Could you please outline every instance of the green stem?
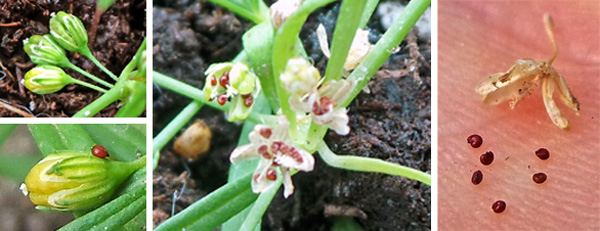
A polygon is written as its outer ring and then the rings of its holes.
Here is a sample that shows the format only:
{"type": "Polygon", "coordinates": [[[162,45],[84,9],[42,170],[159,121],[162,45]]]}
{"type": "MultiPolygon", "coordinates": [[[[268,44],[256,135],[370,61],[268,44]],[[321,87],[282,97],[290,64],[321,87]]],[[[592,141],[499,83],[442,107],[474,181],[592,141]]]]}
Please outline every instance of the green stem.
{"type": "Polygon", "coordinates": [[[330,150],[324,142],[322,142],[319,147],[319,154],[326,163],[331,166],[348,170],[367,172],[374,172],[400,176],[419,181],[427,185],[431,186],[431,175],[418,170],[378,159],[356,156],[341,156],[337,155],[330,150]]]}
{"type": "Polygon", "coordinates": [[[118,80],[118,77],[110,71],[97,60],[93,55],[89,48],[89,47],[86,46],[83,50],[80,51],[81,54],[85,56],[89,59],[103,71],[113,79],[116,81],[118,80]]]}
{"type": "Polygon", "coordinates": [[[78,84],[95,90],[103,93],[107,93],[108,91],[104,89],[88,83],[83,81],[79,80],[73,78],[71,81],[76,84],[78,84]]]}
{"type": "Polygon", "coordinates": [[[253,231],[258,225],[271,202],[275,195],[278,191],[282,184],[282,177],[278,177],[277,181],[274,184],[270,189],[266,191],[261,193],[256,200],[250,211],[244,220],[239,230],[242,231],[253,231]]]}
{"type": "Polygon", "coordinates": [[[71,63],[67,60],[68,61],[62,64],[65,67],[72,69],[89,78],[109,88],[113,88],[115,86],[111,84],[85,71],[71,63]]]}
{"type": "Polygon", "coordinates": [[[153,140],[153,158],[153,170],[157,166],[160,155],[160,151],[185,125],[188,121],[192,119],[195,114],[201,109],[204,103],[196,100],[188,104],[184,109],[180,111],[178,115],[174,118],[158,133],[153,140]]]}

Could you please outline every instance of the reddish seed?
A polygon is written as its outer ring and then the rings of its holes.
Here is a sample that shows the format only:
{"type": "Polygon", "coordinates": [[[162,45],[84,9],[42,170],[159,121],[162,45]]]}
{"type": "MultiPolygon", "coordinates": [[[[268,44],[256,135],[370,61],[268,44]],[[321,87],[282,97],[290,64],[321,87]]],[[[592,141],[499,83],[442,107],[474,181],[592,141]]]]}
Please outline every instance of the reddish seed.
{"type": "Polygon", "coordinates": [[[532,180],[538,184],[544,183],[546,181],[547,177],[548,176],[544,173],[538,173],[534,174],[532,178],[534,179],[532,180]]]}
{"type": "Polygon", "coordinates": [[[504,201],[500,200],[499,200],[495,202],[494,203],[492,206],[493,211],[496,213],[502,213],[506,208],[506,203],[504,201]]]}
{"type": "Polygon", "coordinates": [[[271,147],[271,151],[272,153],[276,153],[278,152],[280,148],[283,143],[279,141],[276,141],[272,143],[271,147]]]}
{"type": "Polygon", "coordinates": [[[217,83],[217,81],[215,77],[213,75],[210,79],[212,87],[213,85],[214,87],[217,83]]]}
{"type": "Polygon", "coordinates": [[[103,146],[97,144],[93,146],[91,150],[93,155],[100,158],[105,158],[109,156],[109,153],[107,151],[103,146]]]}
{"type": "Polygon", "coordinates": [[[472,179],[471,180],[474,185],[479,185],[477,184],[481,183],[482,179],[483,179],[483,175],[481,171],[479,170],[475,172],[474,172],[472,176],[472,179]]]}
{"type": "Polygon", "coordinates": [[[535,152],[536,156],[541,159],[544,160],[548,159],[549,157],[549,151],[545,148],[541,148],[536,151],[535,152]]]}
{"type": "Polygon", "coordinates": [[[248,107],[252,106],[253,102],[253,98],[251,97],[246,97],[248,98],[244,98],[244,104],[247,108],[248,107]]]}
{"type": "Polygon", "coordinates": [[[315,115],[319,116],[323,114],[324,114],[321,108],[317,102],[314,102],[313,105],[312,111],[315,115]]]}
{"type": "Polygon", "coordinates": [[[261,136],[262,136],[267,139],[272,135],[272,129],[270,128],[261,128],[259,132],[261,136]]]}
{"type": "Polygon", "coordinates": [[[268,152],[268,148],[267,145],[263,145],[259,147],[257,151],[258,153],[259,154],[265,158],[265,159],[269,159],[270,155],[268,152]]]}
{"type": "Polygon", "coordinates": [[[477,148],[481,146],[483,141],[482,142],[482,137],[476,134],[473,134],[467,138],[467,142],[474,148],[477,148]]]}
{"type": "Polygon", "coordinates": [[[493,152],[489,151],[480,156],[480,162],[484,165],[488,165],[492,163],[494,158],[494,156],[493,152]]]}
{"type": "Polygon", "coordinates": [[[229,75],[228,77],[229,72],[225,72],[221,78],[220,76],[219,83],[222,87],[226,87],[227,83],[228,85],[229,79],[229,75]]]}
{"type": "Polygon", "coordinates": [[[217,102],[221,105],[224,105],[226,102],[228,98],[224,93],[223,95],[221,95],[217,98],[217,102]]]}
{"type": "Polygon", "coordinates": [[[245,99],[251,97],[251,95],[249,94],[245,94],[247,95],[241,95],[243,96],[241,97],[245,99]]]}
{"type": "Polygon", "coordinates": [[[276,171],[273,169],[268,169],[266,174],[266,178],[269,180],[274,181],[277,179],[276,171]]]}

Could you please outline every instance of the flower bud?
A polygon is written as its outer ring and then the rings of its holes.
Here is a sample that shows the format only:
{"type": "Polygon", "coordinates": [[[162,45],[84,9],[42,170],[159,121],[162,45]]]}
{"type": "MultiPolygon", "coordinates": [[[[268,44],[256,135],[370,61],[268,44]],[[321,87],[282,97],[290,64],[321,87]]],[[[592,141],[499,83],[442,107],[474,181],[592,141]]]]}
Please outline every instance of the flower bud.
{"type": "Polygon", "coordinates": [[[68,62],[64,49],[51,39],[51,35],[47,34],[43,36],[39,35],[34,35],[24,41],[24,50],[29,56],[32,62],[39,65],[49,65],[62,66],[62,63],[66,61],[68,62]]]}
{"type": "Polygon", "coordinates": [[[97,207],[109,200],[119,184],[120,184],[135,171],[145,165],[145,160],[142,158],[132,162],[127,162],[113,161],[106,159],[96,157],[87,153],[71,151],[66,152],[48,155],[33,167],[28,174],[21,189],[26,196],[29,196],[31,201],[37,205],[37,209],[45,210],[64,211],[87,211],[97,207]]]}
{"type": "Polygon", "coordinates": [[[79,52],[87,48],[87,44],[88,40],[87,32],[81,20],[75,16],[64,12],[60,11],[50,19],[49,25],[51,32],[50,32],[55,41],[59,44],[65,49],[70,51],[79,52]]]}
{"type": "Polygon", "coordinates": [[[281,83],[285,89],[291,93],[293,97],[301,97],[306,94],[316,89],[319,84],[321,77],[319,71],[314,67],[307,61],[300,57],[296,57],[289,60],[286,66],[285,71],[281,74],[280,79],[281,83]]]}
{"type": "Polygon", "coordinates": [[[288,18],[300,8],[302,1],[300,0],[280,0],[270,6],[270,14],[271,22],[274,27],[278,29],[288,18]]]}
{"type": "Polygon", "coordinates": [[[235,63],[229,73],[229,81],[230,85],[234,88],[237,93],[244,95],[251,93],[255,88],[257,78],[254,74],[250,72],[248,66],[242,63],[235,63]]]}
{"type": "Polygon", "coordinates": [[[38,94],[46,94],[53,93],[60,90],[65,86],[73,82],[72,77],[65,73],[61,68],[55,66],[45,65],[37,66],[32,69],[25,74],[24,79],[24,84],[26,88],[38,94]]]}

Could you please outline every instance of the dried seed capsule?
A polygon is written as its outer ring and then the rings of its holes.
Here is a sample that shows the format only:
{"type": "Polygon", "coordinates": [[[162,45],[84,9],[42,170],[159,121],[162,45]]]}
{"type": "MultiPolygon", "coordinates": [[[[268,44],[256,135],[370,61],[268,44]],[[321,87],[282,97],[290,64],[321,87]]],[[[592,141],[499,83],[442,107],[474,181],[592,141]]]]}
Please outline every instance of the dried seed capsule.
{"type": "Polygon", "coordinates": [[[545,160],[549,158],[549,151],[545,148],[541,148],[537,150],[536,149],[535,153],[537,157],[543,160],[545,160]]]}
{"type": "Polygon", "coordinates": [[[547,177],[548,176],[544,173],[538,173],[534,174],[532,178],[534,179],[532,180],[538,184],[544,183],[546,181],[547,177]]]}
{"type": "Polygon", "coordinates": [[[478,185],[482,180],[483,179],[483,175],[481,171],[479,170],[475,172],[474,172],[472,176],[472,179],[471,180],[474,185],[478,185]]]}
{"type": "Polygon", "coordinates": [[[93,155],[100,158],[105,158],[109,156],[109,153],[107,151],[103,146],[97,144],[93,146],[91,150],[93,155]]]}
{"type": "Polygon", "coordinates": [[[493,152],[489,151],[480,156],[480,162],[484,165],[488,165],[492,163],[494,158],[494,156],[493,152]]]}
{"type": "Polygon", "coordinates": [[[482,137],[476,134],[473,134],[467,138],[467,142],[474,148],[477,148],[481,146],[483,141],[482,142],[482,137]]]}
{"type": "Polygon", "coordinates": [[[500,200],[499,200],[495,202],[494,203],[492,206],[493,211],[496,213],[502,213],[506,208],[506,203],[504,201],[500,200]]]}

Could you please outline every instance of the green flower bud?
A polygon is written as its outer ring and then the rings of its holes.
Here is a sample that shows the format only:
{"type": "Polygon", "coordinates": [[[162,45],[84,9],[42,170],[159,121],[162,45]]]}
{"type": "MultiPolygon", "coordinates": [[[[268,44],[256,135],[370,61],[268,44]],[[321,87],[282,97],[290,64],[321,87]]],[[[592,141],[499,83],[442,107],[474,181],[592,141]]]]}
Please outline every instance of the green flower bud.
{"type": "Polygon", "coordinates": [[[60,11],[50,19],[49,25],[51,34],[55,41],[59,44],[65,49],[70,51],[79,52],[83,50],[87,49],[87,45],[88,39],[87,32],[81,20],[76,17],[76,16],[60,11]]]}
{"type": "Polygon", "coordinates": [[[24,79],[24,84],[26,88],[38,94],[46,94],[53,93],[60,90],[65,86],[69,84],[74,82],[74,79],[63,71],[61,68],[55,66],[44,65],[40,66],[36,66],[25,74],[24,79]]]}
{"type": "Polygon", "coordinates": [[[24,41],[24,50],[29,56],[32,62],[39,65],[47,65],[64,66],[61,64],[66,61],[68,62],[64,49],[51,39],[51,35],[47,34],[43,36],[39,35],[34,35],[24,41]]]}
{"type": "Polygon", "coordinates": [[[229,75],[229,83],[237,92],[239,94],[245,95],[250,93],[254,90],[257,77],[252,73],[249,70],[248,66],[242,63],[235,63],[231,69],[229,75]]]}
{"type": "Polygon", "coordinates": [[[284,71],[280,76],[281,83],[285,89],[291,93],[293,97],[301,97],[306,94],[314,90],[318,87],[321,76],[318,70],[314,67],[307,61],[300,57],[296,57],[289,60],[284,71]]]}
{"type": "Polygon", "coordinates": [[[67,151],[60,153],[48,155],[33,167],[28,174],[21,189],[40,210],[67,211],[87,211],[97,207],[109,200],[119,184],[120,184],[135,171],[145,165],[145,158],[143,157],[133,162],[126,162],[114,161],[94,156],[89,153],[84,153],[72,151],[67,151]]]}

